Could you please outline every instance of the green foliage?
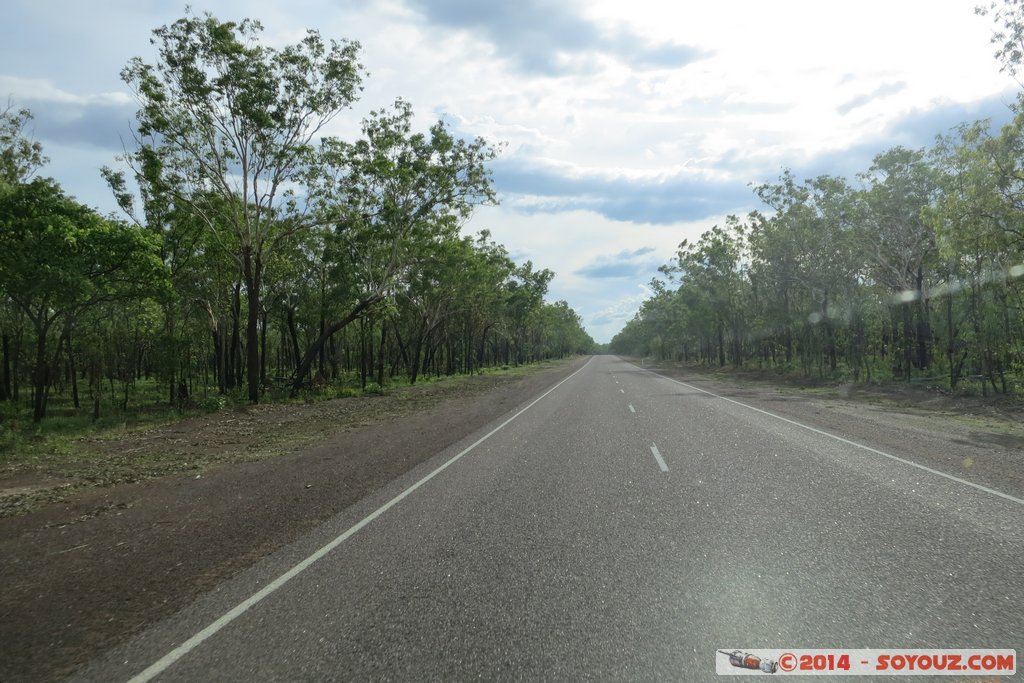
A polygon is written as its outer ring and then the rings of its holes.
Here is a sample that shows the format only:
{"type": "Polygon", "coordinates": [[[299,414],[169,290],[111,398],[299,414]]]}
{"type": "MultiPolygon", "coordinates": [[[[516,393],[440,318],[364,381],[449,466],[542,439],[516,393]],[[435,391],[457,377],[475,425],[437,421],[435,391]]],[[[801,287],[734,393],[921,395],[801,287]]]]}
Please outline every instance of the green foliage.
{"type": "MultiPolygon", "coordinates": [[[[258,402],[261,368],[258,334],[265,270],[275,251],[314,225],[305,205],[298,202],[292,185],[326,173],[311,143],[322,127],[355,100],[362,78],[358,43],[332,41],[329,45],[312,29],[298,43],[278,50],[259,44],[262,26],[258,21],[222,22],[208,13],[201,17],[188,16],[153,31],[160,58],[153,66],[136,57],[122,72],[122,79],[134,89],[139,100],[137,152],[125,156],[142,191],[148,219],[165,216],[171,207],[185,208],[210,236],[210,244],[234,261],[246,288],[245,364],[249,401],[258,402]]],[[[121,173],[105,169],[105,174],[122,207],[131,211],[133,203],[121,173]]]]}
{"type": "MultiPolygon", "coordinates": [[[[940,136],[932,150],[889,149],[877,155],[870,168],[858,176],[860,190],[841,178],[822,176],[801,182],[785,169],[777,182],[756,186],[755,193],[768,210],[705,232],[696,244],[683,243],[674,262],[661,268],[668,281],[652,281],[652,295],[609,346],[614,352],[735,366],[756,363],[759,367],[836,380],[872,381],[880,376],[938,383],[954,388],[1013,394],[1020,383],[1024,352],[1024,98],[1014,108],[1018,116],[994,136],[987,121],[961,125],[954,135],[940,136]]],[[[975,9],[979,15],[991,15],[997,26],[992,38],[1003,70],[1016,77],[1024,60],[1024,0],[1006,0],[975,9]]]]}
{"type": "Polygon", "coordinates": [[[4,162],[0,193],[0,359],[0,405],[11,405],[14,423],[31,414],[96,425],[155,410],[178,415],[222,410],[246,399],[316,401],[334,396],[377,394],[400,382],[439,378],[591,351],[594,344],[567,302],[545,302],[552,271],[516,262],[487,234],[461,236],[460,229],[477,205],[496,202],[488,165],[500,150],[483,139],[463,140],[440,121],[421,131],[410,104],[403,100],[365,117],[359,140],[321,138],[323,126],[356,99],[363,76],[358,43],[325,41],[313,30],[295,44],[277,49],[262,44],[262,27],[257,21],[223,22],[209,14],[188,16],[154,31],[155,62],[132,59],[121,74],[138,98],[136,146],[103,174],[130,224],[100,216],[65,196],[53,180],[29,178],[44,160],[39,145],[23,136],[30,112],[6,110],[0,119],[0,151],[4,162]]]}
{"type": "Polygon", "coordinates": [[[198,410],[204,413],[213,413],[225,409],[230,403],[228,397],[223,395],[208,395],[195,401],[195,405],[198,410]]]}
{"type": "Polygon", "coordinates": [[[738,366],[748,364],[839,381],[856,381],[888,376],[907,381],[920,379],[958,389],[967,377],[981,378],[980,390],[1012,395],[1024,355],[1024,302],[1020,276],[1024,274],[1024,245],[1018,184],[1024,173],[1017,170],[1024,118],[1020,117],[997,136],[989,136],[987,122],[963,126],[955,136],[941,137],[931,151],[896,148],[878,155],[870,169],[859,176],[865,187],[856,191],[843,179],[825,176],[800,183],[786,170],[777,183],[758,186],[755,191],[771,213],[752,213],[745,223],[731,217],[724,228],[714,227],[693,244],[682,243],[675,261],[661,268],[670,282],[652,282],[652,294],[638,314],[611,342],[615,352],[738,366]]]}
{"type": "Polygon", "coordinates": [[[36,179],[31,182],[9,186],[0,193],[0,295],[30,322],[35,335],[35,359],[32,373],[34,410],[33,419],[38,422],[45,416],[51,362],[48,356],[49,337],[59,321],[63,325],[59,342],[69,344],[76,319],[90,309],[115,302],[168,295],[167,272],[157,254],[158,240],[155,236],[119,222],[104,219],[89,209],[66,197],[53,180],[36,179]]]}
{"type": "Polygon", "coordinates": [[[47,162],[47,158],[43,156],[41,144],[28,138],[25,134],[25,129],[32,118],[31,112],[24,108],[14,111],[13,106],[9,103],[6,109],[0,112],[0,190],[5,186],[15,185],[27,181],[35,171],[47,162]]]}
{"type": "Polygon", "coordinates": [[[468,217],[477,204],[495,202],[486,165],[497,152],[482,138],[471,142],[455,139],[441,121],[432,126],[428,135],[413,132],[413,109],[408,103],[398,99],[392,110],[378,110],[363,120],[363,138],[354,144],[331,138],[322,141],[320,157],[325,168],[337,169],[332,173],[308,177],[311,199],[324,223],[334,224],[335,229],[324,236],[325,271],[338,286],[339,297],[346,305],[331,320],[322,315],[321,333],[307,349],[295,373],[295,390],[303,384],[315,357],[323,354],[323,346],[340,331],[374,308],[379,314],[387,311],[409,286],[415,270],[439,251],[438,245],[454,245],[460,221],[468,217]]]}
{"type": "Polygon", "coordinates": [[[1016,78],[1024,57],[1024,2],[1020,0],[1004,0],[1000,2],[991,1],[987,6],[981,5],[975,7],[975,13],[981,16],[991,16],[997,27],[993,32],[990,43],[998,47],[994,55],[1001,64],[1001,70],[1016,78]]]}
{"type": "Polygon", "coordinates": [[[156,255],[157,241],[153,235],[104,218],[65,196],[56,183],[48,179],[37,179],[29,183],[17,185],[0,195],[0,289],[35,322],[42,324],[51,323],[63,314],[75,312],[85,307],[113,299],[138,297],[152,293],[162,294],[166,272],[156,255]]]}

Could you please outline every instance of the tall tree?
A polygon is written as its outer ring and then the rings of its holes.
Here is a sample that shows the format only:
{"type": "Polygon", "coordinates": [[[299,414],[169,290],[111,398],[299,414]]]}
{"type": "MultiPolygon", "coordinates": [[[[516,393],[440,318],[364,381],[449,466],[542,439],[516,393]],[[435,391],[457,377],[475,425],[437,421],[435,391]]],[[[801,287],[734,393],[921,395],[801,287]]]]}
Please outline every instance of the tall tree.
{"type": "MultiPolygon", "coordinates": [[[[28,181],[38,169],[47,162],[40,143],[30,138],[27,129],[33,115],[27,108],[16,109],[10,101],[6,108],[0,112],[0,202],[7,192],[28,181]]],[[[23,312],[16,310],[7,297],[0,296],[0,366],[0,400],[15,398],[17,393],[17,358],[20,345],[18,341],[21,335],[23,312]]]]}
{"type": "Polygon", "coordinates": [[[937,174],[922,151],[896,147],[876,156],[868,172],[860,176],[869,185],[863,196],[861,246],[868,261],[871,278],[888,288],[893,298],[892,313],[902,324],[903,353],[894,371],[909,381],[913,367],[926,368],[930,364],[929,343],[931,328],[929,317],[928,290],[931,261],[938,253],[934,230],[924,219],[924,211],[936,201],[939,188],[937,174]]]}
{"type": "Polygon", "coordinates": [[[359,44],[345,41],[325,43],[318,32],[310,29],[299,43],[277,50],[258,43],[263,28],[258,21],[222,22],[210,14],[189,16],[153,31],[160,60],[153,66],[136,57],[122,72],[122,79],[133,88],[139,101],[137,151],[125,157],[143,180],[146,166],[158,158],[165,189],[198,216],[216,244],[236,261],[244,280],[247,301],[246,366],[249,401],[259,401],[260,362],[258,333],[264,272],[270,253],[314,222],[305,204],[297,200],[291,185],[309,176],[318,160],[311,143],[325,125],[355,100],[364,71],[358,61],[359,44]]]}
{"type": "Polygon", "coordinates": [[[764,321],[770,329],[780,334],[788,362],[792,355],[793,333],[797,329],[806,343],[800,345],[805,368],[814,356],[819,362],[827,357],[830,372],[836,372],[838,359],[836,325],[839,319],[849,319],[854,277],[858,267],[852,230],[856,215],[852,192],[843,179],[824,175],[798,185],[787,169],[778,183],[759,186],[756,191],[761,200],[776,211],[771,218],[754,220],[751,241],[753,262],[750,274],[766,304],[768,319],[764,321]]]}
{"type": "Polygon", "coordinates": [[[26,182],[48,160],[42,153],[42,147],[40,143],[31,139],[25,130],[32,118],[31,111],[23,108],[16,111],[11,103],[0,113],[0,183],[10,185],[26,182]]]}
{"type": "Polygon", "coordinates": [[[716,350],[719,365],[725,365],[728,357],[736,367],[742,364],[742,345],[746,327],[746,322],[742,306],[749,294],[748,280],[743,269],[746,227],[734,216],[729,216],[725,228],[717,226],[703,233],[697,242],[692,244],[686,239],[679,245],[675,265],[665,270],[680,274],[681,285],[680,290],[691,312],[700,316],[700,326],[716,350]]]}
{"type": "Polygon", "coordinates": [[[31,322],[36,332],[36,353],[33,374],[34,398],[33,419],[39,422],[46,414],[46,390],[51,375],[47,353],[48,336],[59,321],[70,326],[78,314],[90,307],[106,302],[143,297],[160,291],[166,284],[166,271],[158,255],[157,240],[151,235],[131,226],[107,220],[66,196],[51,179],[37,179],[29,183],[20,184],[0,195],[0,288],[31,322]]]}
{"type": "Polygon", "coordinates": [[[321,157],[333,173],[309,177],[311,192],[325,221],[335,223],[333,238],[337,278],[350,284],[350,307],[327,325],[306,352],[295,375],[295,389],[300,388],[313,362],[329,339],[368,309],[405,286],[403,272],[429,244],[454,236],[477,205],[496,201],[487,164],[497,152],[483,139],[468,141],[456,138],[440,120],[426,134],[413,131],[414,111],[409,103],[399,98],[392,109],[375,111],[363,121],[363,138],[353,144],[329,137],[322,142],[321,157]]]}

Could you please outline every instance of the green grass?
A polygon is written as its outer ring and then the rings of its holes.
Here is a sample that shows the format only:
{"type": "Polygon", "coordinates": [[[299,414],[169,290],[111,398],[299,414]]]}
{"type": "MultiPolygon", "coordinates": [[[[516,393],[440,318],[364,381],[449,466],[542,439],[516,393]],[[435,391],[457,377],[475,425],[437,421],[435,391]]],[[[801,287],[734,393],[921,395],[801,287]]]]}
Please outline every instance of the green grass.
{"type": "MultiPolygon", "coordinates": [[[[48,400],[47,417],[37,424],[32,422],[32,407],[27,400],[0,403],[0,471],[10,471],[12,463],[26,463],[41,455],[52,456],[69,455],[73,449],[78,452],[83,438],[109,440],[136,431],[157,427],[199,415],[229,410],[248,403],[245,393],[240,389],[222,395],[214,388],[199,389],[193,395],[187,408],[180,410],[167,405],[166,388],[151,380],[139,380],[132,391],[128,409],[123,411],[106,391],[101,399],[99,420],[92,420],[93,403],[83,395],[80,408],[75,409],[69,396],[51,396],[48,400]]],[[[263,403],[277,405],[302,404],[339,398],[384,394],[386,389],[370,382],[365,389],[360,388],[357,375],[351,373],[332,385],[304,389],[296,396],[292,396],[290,389],[271,390],[264,394],[263,403]]]]}
{"type": "Polygon", "coordinates": [[[74,440],[85,436],[118,434],[165,424],[199,412],[194,410],[184,414],[170,408],[149,407],[114,415],[103,415],[95,422],[86,408],[74,413],[48,417],[37,423],[32,423],[32,409],[7,402],[3,408],[2,424],[0,428],[0,463],[29,456],[37,452],[58,453],[69,451],[74,440]]]}

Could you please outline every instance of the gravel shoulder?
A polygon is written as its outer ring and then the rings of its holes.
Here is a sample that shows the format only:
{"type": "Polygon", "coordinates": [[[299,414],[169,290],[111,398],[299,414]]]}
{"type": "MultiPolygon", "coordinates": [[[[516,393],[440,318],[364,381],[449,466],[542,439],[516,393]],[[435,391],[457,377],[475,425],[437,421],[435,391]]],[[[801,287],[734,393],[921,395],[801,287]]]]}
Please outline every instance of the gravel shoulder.
{"type": "Polygon", "coordinates": [[[952,395],[923,387],[900,385],[777,385],[753,374],[739,373],[732,376],[678,363],[654,363],[644,361],[644,368],[791,420],[886,452],[953,476],[1024,499],[1024,408],[1019,404],[952,395]]]}
{"type": "Polygon", "coordinates": [[[15,472],[0,477],[0,488],[22,503],[17,512],[0,520],[0,681],[52,681],[65,677],[96,655],[163,617],[457,441],[512,410],[579,367],[585,359],[547,365],[517,374],[486,374],[447,384],[443,382],[389,395],[298,405],[268,405],[191,419],[95,444],[83,444],[91,462],[102,459],[104,472],[154,467],[142,480],[99,487],[64,487],[67,481],[15,472]],[[159,464],[170,462],[182,471],[162,476],[159,464]]]}

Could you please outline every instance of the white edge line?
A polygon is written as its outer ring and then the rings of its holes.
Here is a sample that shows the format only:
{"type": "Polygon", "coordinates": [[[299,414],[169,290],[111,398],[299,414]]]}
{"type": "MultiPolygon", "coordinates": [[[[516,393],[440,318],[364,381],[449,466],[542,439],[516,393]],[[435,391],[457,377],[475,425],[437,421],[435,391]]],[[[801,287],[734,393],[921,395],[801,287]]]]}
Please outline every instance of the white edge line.
{"type": "Polygon", "coordinates": [[[368,515],[334,539],[326,544],[200,631],[162,657],[143,671],[129,679],[129,683],[145,683],[161,673],[252,607],[274,592],[408,496],[417,489],[519,417],[544,398],[581,372],[591,362],[592,357],[584,365],[552,387],[508,419],[368,515]]]}
{"type": "Polygon", "coordinates": [[[660,468],[664,472],[668,472],[668,467],[658,449],[656,445],[652,443],[650,449],[660,468]]]}
{"type": "Polygon", "coordinates": [[[727,397],[722,396],[690,384],[657,373],[645,368],[640,368],[646,372],[681,385],[746,408],[815,433],[907,465],[1010,501],[1024,506],[1024,500],[1005,493],[955,476],[906,459],[801,423],[727,397]]]}

